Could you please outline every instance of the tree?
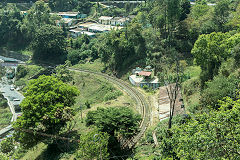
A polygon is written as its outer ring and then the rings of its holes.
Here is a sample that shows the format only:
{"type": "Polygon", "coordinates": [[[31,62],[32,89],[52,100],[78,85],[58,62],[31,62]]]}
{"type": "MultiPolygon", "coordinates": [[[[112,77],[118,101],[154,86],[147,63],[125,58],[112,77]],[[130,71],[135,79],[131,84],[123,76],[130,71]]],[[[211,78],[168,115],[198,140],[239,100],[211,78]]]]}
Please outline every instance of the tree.
{"type": "Polygon", "coordinates": [[[16,74],[16,78],[18,81],[21,77],[22,78],[26,76],[28,72],[27,68],[23,65],[18,65],[16,74]]]}
{"type": "Polygon", "coordinates": [[[29,148],[35,146],[39,142],[51,142],[51,137],[44,136],[41,134],[47,134],[58,135],[67,122],[71,120],[74,114],[71,107],[75,102],[75,98],[79,92],[76,88],[63,83],[63,82],[51,76],[46,76],[42,75],[37,79],[30,81],[26,88],[25,97],[20,106],[22,112],[22,116],[19,117],[13,125],[13,127],[15,130],[14,135],[17,141],[21,143],[24,147],[29,148]]]}
{"type": "Polygon", "coordinates": [[[137,61],[144,59],[146,56],[146,50],[145,41],[141,33],[142,29],[141,25],[137,23],[133,23],[124,31],[122,30],[112,31],[108,33],[102,37],[104,39],[100,42],[102,42],[99,47],[99,54],[101,58],[102,62],[106,64],[106,67],[110,68],[114,73],[118,73],[119,71],[123,71],[129,67],[131,65],[137,61]]]}
{"type": "Polygon", "coordinates": [[[215,30],[214,24],[212,18],[213,20],[213,9],[211,6],[207,5],[206,1],[202,0],[200,1],[196,1],[196,4],[191,6],[191,11],[186,20],[185,19],[189,31],[191,36],[189,38],[191,39],[191,43],[194,44],[200,34],[209,34],[215,30]]]}
{"type": "Polygon", "coordinates": [[[197,64],[201,66],[202,71],[201,76],[201,78],[202,84],[203,86],[205,81],[213,79],[213,76],[217,74],[222,61],[226,60],[229,56],[230,54],[231,53],[227,52],[228,48],[226,44],[227,44],[227,41],[230,36],[228,33],[224,33],[218,32],[219,33],[213,32],[213,33],[200,35],[198,39],[195,43],[193,48],[191,52],[193,54],[197,64]]]}
{"type": "Polygon", "coordinates": [[[139,123],[141,119],[141,117],[139,114],[135,114],[132,110],[126,107],[110,107],[108,108],[98,108],[97,110],[88,112],[86,121],[87,125],[95,125],[99,130],[103,132],[107,132],[110,136],[117,136],[118,134],[122,136],[122,137],[129,138],[135,134],[138,129],[139,123]]]}
{"type": "Polygon", "coordinates": [[[7,138],[1,142],[0,147],[0,149],[2,153],[8,153],[12,151],[13,151],[14,147],[14,143],[13,145],[14,139],[11,137],[9,137],[7,138]]]}
{"type": "Polygon", "coordinates": [[[42,26],[48,24],[52,24],[52,26],[55,22],[54,21],[55,19],[50,18],[52,17],[50,13],[51,11],[47,4],[42,0],[40,0],[35,3],[34,4],[30,10],[28,10],[27,14],[24,18],[23,20],[23,24],[21,27],[21,31],[24,33],[25,41],[31,42],[33,39],[35,35],[36,30],[37,30],[42,26]]]}
{"type": "Polygon", "coordinates": [[[178,158],[183,159],[239,159],[240,157],[239,148],[240,142],[239,138],[240,134],[239,128],[240,114],[239,92],[236,94],[238,95],[236,100],[227,97],[222,101],[218,104],[222,107],[217,111],[212,111],[208,113],[199,114],[194,116],[191,120],[184,124],[179,126],[175,126],[172,130],[173,137],[174,141],[174,150],[178,158]]]}
{"type": "MultiPolygon", "coordinates": [[[[167,93],[170,103],[170,112],[169,116],[168,129],[171,129],[172,125],[172,121],[175,111],[176,104],[177,98],[178,98],[180,93],[181,87],[182,82],[188,78],[184,74],[182,70],[183,70],[179,63],[179,58],[177,57],[171,57],[174,59],[170,60],[172,59],[169,60],[172,61],[172,65],[170,61],[166,66],[165,65],[162,72],[158,73],[159,81],[165,85],[167,93]],[[172,70],[168,69],[171,68],[172,70]]],[[[173,55],[177,55],[176,51],[172,50],[169,52],[172,52],[173,55]]]]}
{"type": "Polygon", "coordinates": [[[119,155],[126,154],[127,150],[124,150],[124,146],[126,142],[130,139],[138,132],[140,120],[141,120],[141,116],[140,115],[135,113],[130,109],[126,107],[110,107],[108,108],[98,108],[98,109],[94,111],[89,111],[87,114],[86,123],[89,127],[89,125],[93,125],[97,127],[99,131],[108,133],[109,136],[108,147],[111,151],[110,155],[114,156],[119,155]]]}
{"type": "Polygon", "coordinates": [[[60,28],[52,25],[45,25],[41,27],[36,31],[34,40],[32,46],[34,52],[33,53],[33,60],[38,61],[50,62],[59,63],[64,62],[64,61],[66,58],[66,54],[65,45],[66,47],[65,38],[63,32],[60,28]]]}
{"type": "MultiPolygon", "coordinates": [[[[7,5],[1,9],[0,10],[0,45],[3,45],[7,43],[10,43],[14,45],[21,43],[22,36],[20,28],[21,27],[22,19],[20,12],[15,5],[11,5],[9,4],[7,5]]],[[[14,47],[16,47],[15,45],[14,47]]]]}
{"type": "Polygon", "coordinates": [[[71,62],[67,60],[64,65],[60,65],[56,67],[56,74],[54,74],[55,77],[60,80],[64,82],[69,82],[73,80],[73,76],[71,72],[66,68],[71,67],[71,62]]]}
{"type": "Polygon", "coordinates": [[[201,98],[201,102],[203,106],[211,106],[211,108],[216,109],[220,108],[219,107],[218,101],[227,96],[232,98],[233,99],[237,98],[235,96],[236,89],[238,89],[238,85],[240,82],[239,78],[238,78],[234,76],[225,77],[221,75],[217,75],[219,76],[215,76],[213,80],[211,82],[207,82],[206,85],[207,88],[203,90],[201,98]]]}
{"type": "Polygon", "coordinates": [[[226,30],[225,24],[226,25],[227,23],[229,18],[230,10],[230,6],[229,8],[230,2],[229,0],[220,0],[220,2],[219,0],[214,8],[214,13],[213,20],[216,26],[216,30],[218,31],[225,32],[226,30]]]}
{"type": "Polygon", "coordinates": [[[236,11],[231,13],[230,19],[227,25],[231,27],[232,29],[233,27],[237,29],[239,26],[240,28],[240,16],[239,18],[240,12],[240,2],[237,6],[236,11]]]}
{"type": "Polygon", "coordinates": [[[96,159],[103,160],[107,160],[108,158],[109,153],[108,152],[108,142],[109,136],[107,133],[96,131],[98,130],[93,130],[80,136],[79,148],[77,152],[76,157],[85,160],[89,160],[96,159]]]}

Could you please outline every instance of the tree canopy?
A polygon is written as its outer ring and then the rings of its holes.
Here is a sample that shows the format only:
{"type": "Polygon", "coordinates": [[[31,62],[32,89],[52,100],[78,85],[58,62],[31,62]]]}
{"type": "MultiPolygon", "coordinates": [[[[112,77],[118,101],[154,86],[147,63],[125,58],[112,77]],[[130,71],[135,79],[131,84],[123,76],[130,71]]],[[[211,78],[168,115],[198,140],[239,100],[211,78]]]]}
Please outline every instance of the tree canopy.
{"type": "Polygon", "coordinates": [[[40,133],[54,134],[56,135],[60,132],[61,128],[65,126],[68,121],[72,120],[74,114],[71,107],[75,102],[75,98],[79,92],[76,88],[63,83],[63,82],[51,76],[43,76],[29,82],[26,89],[25,98],[20,105],[22,111],[22,115],[16,121],[13,126],[15,130],[15,136],[17,140],[27,148],[32,147],[38,143],[43,141],[46,142],[50,139],[49,138],[38,134],[40,133]]]}
{"type": "Polygon", "coordinates": [[[221,107],[219,111],[213,111],[209,113],[204,113],[196,116],[187,123],[177,127],[177,125],[173,130],[173,137],[175,144],[174,150],[178,157],[182,159],[217,159],[221,158],[230,159],[240,159],[239,148],[240,142],[238,137],[240,136],[239,126],[240,116],[240,111],[239,94],[237,101],[227,97],[225,100],[220,103],[221,107]]]}
{"type": "Polygon", "coordinates": [[[105,132],[112,136],[116,136],[119,134],[124,137],[128,138],[135,134],[138,129],[139,123],[141,119],[141,117],[139,114],[135,114],[132,110],[126,107],[111,107],[107,108],[98,108],[97,110],[93,111],[89,111],[87,115],[87,120],[86,118],[87,125],[95,125],[100,131],[105,132]]]}
{"type": "Polygon", "coordinates": [[[64,62],[65,58],[66,60],[66,56],[65,45],[66,47],[65,39],[63,33],[63,31],[58,27],[51,25],[45,25],[41,27],[36,31],[35,36],[32,47],[34,51],[33,56],[33,60],[38,61],[59,63],[60,62],[64,62]]]}

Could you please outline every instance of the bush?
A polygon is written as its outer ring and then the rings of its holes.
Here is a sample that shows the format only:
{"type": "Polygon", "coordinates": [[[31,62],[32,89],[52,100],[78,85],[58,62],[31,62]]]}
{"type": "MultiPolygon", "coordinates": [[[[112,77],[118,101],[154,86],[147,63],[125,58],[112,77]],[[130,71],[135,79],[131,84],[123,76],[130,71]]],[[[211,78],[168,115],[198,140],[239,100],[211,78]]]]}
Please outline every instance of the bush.
{"type": "Polygon", "coordinates": [[[4,98],[5,99],[0,99],[0,108],[7,108],[8,106],[7,100],[4,98]]]}
{"type": "Polygon", "coordinates": [[[108,93],[104,96],[104,101],[106,101],[115,99],[123,94],[121,91],[116,91],[108,93]]]}
{"type": "Polygon", "coordinates": [[[80,51],[78,50],[71,50],[68,52],[67,59],[72,62],[70,63],[73,65],[77,64],[80,60],[81,59],[80,56],[80,51]]]}
{"type": "Polygon", "coordinates": [[[183,83],[182,87],[183,93],[184,95],[189,96],[193,94],[198,91],[200,91],[200,89],[201,83],[199,78],[197,77],[195,77],[183,83]]]}
{"type": "Polygon", "coordinates": [[[0,145],[1,147],[0,148],[1,152],[5,153],[9,153],[9,152],[13,151],[14,147],[13,141],[14,142],[12,137],[10,137],[2,141],[0,145]]]}
{"type": "Polygon", "coordinates": [[[27,83],[23,80],[19,80],[15,82],[15,85],[19,87],[20,86],[25,86],[26,84],[27,83]]]}
{"type": "Polygon", "coordinates": [[[18,79],[22,78],[26,76],[28,72],[25,66],[21,65],[20,64],[17,68],[16,79],[18,79]]]}
{"type": "Polygon", "coordinates": [[[201,101],[203,106],[211,106],[216,109],[219,107],[218,101],[227,96],[233,98],[235,98],[235,92],[238,87],[238,85],[240,82],[240,81],[237,77],[233,76],[230,76],[227,78],[221,75],[217,76],[210,82],[207,82],[207,87],[205,90],[204,89],[202,94],[201,101]]]}
{"type": "Polygon", "coordinates": [[[87,100],[85,103],[85,105],[88,109],[91,108],[91,105],[89,101],[87,100]]]}

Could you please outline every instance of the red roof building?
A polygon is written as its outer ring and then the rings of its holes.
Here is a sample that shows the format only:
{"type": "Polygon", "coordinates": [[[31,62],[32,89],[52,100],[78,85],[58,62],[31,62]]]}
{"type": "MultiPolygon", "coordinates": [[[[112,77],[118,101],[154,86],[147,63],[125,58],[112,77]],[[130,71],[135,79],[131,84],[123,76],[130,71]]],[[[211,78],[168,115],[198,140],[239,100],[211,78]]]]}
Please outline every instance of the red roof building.
{"type": "Polygon", "coordinates": [[[138,75],[143,76],[149,77],[150,76],[152,72],[144,71],[142,71],[138,73],[138,75]]]}

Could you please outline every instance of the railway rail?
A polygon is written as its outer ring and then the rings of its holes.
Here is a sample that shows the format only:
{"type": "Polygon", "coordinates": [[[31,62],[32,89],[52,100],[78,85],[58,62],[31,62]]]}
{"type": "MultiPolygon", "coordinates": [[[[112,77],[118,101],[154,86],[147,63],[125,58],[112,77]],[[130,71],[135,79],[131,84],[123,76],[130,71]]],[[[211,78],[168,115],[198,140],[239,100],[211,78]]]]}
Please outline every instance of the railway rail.
{"type": "Polygon", "coordinates": [[[140,111],[142,115],[142,121],[141,121],[139,130],[140,130],[133,138],[125,142],[122,146],[122,147],[127,148],[125,147],[132,148],[133,148],[143,135],[147,128],[149,124],[150,118],[150,108],[148,103],[145,99],[142,93],[141,93],[136,89],[131,86],[122,80],[108,75],[103,73],[95,72],[87,70],[71,68],[69,68],[69,70],[74,71],[86,73],[88,73],[101,76],[110,81],[113,83],[117,84],[120,88],[126,92],[136,101],[137,105],[137,109],[140,110],[140,111]]]}

